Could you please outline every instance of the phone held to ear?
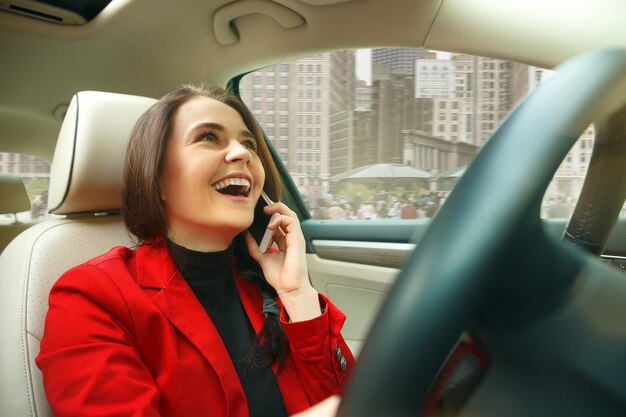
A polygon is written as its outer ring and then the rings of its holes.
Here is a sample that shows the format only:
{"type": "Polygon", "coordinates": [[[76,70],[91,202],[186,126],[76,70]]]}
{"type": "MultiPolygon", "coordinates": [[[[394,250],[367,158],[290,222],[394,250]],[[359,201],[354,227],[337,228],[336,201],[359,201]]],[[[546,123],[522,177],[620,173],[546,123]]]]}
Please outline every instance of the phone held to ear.
{"type": "Polygon", "coordinates": [[[264,213],[263,208],[273,203],[266,193],[263,191],[255,207],[253,224],[250,226],[249,231],[257,243],[261,252],[265,254],[273,242],[274,232],[267,228],[268,225],[274,216],[279,214],[277,213],[270,215],[264,213]]]}

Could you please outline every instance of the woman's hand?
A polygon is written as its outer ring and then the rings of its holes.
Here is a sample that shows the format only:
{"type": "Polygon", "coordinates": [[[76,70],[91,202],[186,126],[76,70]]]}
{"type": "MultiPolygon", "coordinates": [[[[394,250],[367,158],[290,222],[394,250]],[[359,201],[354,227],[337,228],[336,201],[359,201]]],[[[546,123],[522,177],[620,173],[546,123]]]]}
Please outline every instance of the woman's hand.
{"type": "Polygon", "coordinates": [[[279,250],[271,250],[266,253],[261,253],[255,240],[248,233],[246,240],[250,255],[261,267],[268,283],[275,289],[292,321],[303,321],[319,316],[321,313],[317,291],[310,284],[305,256],[305,242],[297,215],[283,203],[277,202],[264,208],[264,212],[270,215],[277,213],[269,223],[268,228],[274,232],[274,240],[279,250]]]}

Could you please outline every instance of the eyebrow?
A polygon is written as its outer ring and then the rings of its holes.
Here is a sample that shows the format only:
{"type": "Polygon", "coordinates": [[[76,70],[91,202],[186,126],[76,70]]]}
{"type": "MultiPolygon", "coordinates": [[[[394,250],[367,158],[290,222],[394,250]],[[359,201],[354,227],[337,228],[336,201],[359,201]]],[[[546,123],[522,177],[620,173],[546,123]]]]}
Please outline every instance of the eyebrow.
{"type": "MultiPolygon", "coordinates": [[[[191,127],[187,132],[185,136],[188,137],[194,132],[201,129],[205,129],[216,130],[220,132],[225,132],[226,128],[222,125],[218,123],[212,122],[201,122],[191,127]]],[[[256,141],[256,137],[250,132],[247,130],[241,130],[238,132],[239,136],[243,136],[252,139],[256,141]]]]}

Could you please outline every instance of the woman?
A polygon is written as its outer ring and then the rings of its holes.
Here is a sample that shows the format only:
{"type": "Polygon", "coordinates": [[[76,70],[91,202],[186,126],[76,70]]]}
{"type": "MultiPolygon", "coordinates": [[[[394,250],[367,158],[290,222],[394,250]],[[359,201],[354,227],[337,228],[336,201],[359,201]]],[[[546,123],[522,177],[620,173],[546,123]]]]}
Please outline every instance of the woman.
{"type": "Polygon", "coordinates": [[[208,90],[184,85],[165,95],[138,120],[128,145],[123,182],[123,214],[126,227],[140,242],[136,250],[120,246],[65,273],[51,290],[41,350],[36,362],[43,374],[46,396],[56,416],[284,416],[299,412],[340,391],[354,360],[339,332],[346,317],[310,285],[305,258],[305,243],[296,214],[280,202],[264,208],[267,214],[277,213],[269,226],[275,233],[276,248],[264,254],[246,231],[252,223],[255,205],[263,189],[276,201],[280,195],[279,178],[254,117],[241,101],[218,88],[208,90]]]}

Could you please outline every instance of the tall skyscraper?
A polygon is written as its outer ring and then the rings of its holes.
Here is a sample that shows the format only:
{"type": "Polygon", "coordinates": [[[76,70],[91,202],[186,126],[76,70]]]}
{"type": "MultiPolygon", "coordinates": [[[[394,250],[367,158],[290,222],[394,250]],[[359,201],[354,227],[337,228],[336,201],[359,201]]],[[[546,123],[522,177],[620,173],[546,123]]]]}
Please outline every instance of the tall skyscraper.
{"type": "Polygon", "coordinates": [[[354,159],[355,152],[354,143],[354,131],[353,112],[355,108],[355,52],[350,50],[331,53],[329,57],[329,88],[330,103],[329,124],[329,160],[328,164],[330,176],[355,168],[354,159]]]}
{"type": "MultiPolygon", "coordinates": [[[[419,58],[424,59],[429,59],[437,57],[435,53],[424,49],[406,48],[378,48],[372,50],[372,65],[374,69],[381,66],[386,66],[385,74],[401,74],[413,76],[414,70],[415,60],[419,58]]],[[[379,79],[375,71],[373,71],[373,79],[379,79]]]]}

